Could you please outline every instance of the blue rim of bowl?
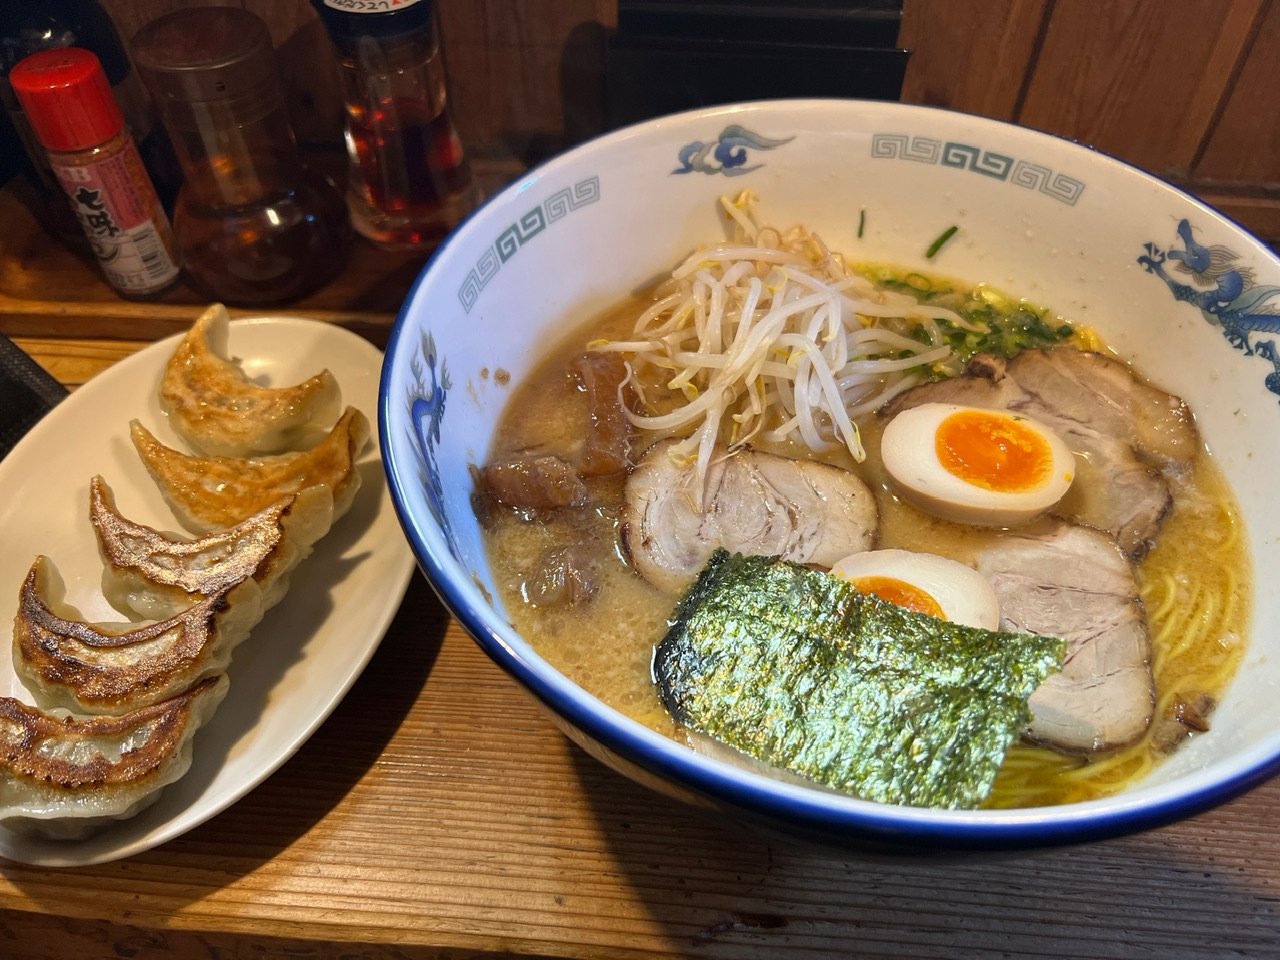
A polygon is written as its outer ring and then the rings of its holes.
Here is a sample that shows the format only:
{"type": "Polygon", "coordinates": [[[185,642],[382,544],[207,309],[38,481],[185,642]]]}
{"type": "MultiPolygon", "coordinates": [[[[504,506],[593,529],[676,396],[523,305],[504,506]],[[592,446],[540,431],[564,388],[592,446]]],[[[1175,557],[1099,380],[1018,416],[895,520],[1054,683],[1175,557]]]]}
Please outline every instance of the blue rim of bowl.
{"type": "Polygon", "coordinates": [[[621,714],[576,685],[539,656],[478,597],[467,596],[454,581],[469,581],[444,544],[431,545],[413,522],[398,476],[416,477],[416,470],[398,461],[391,433],[391,375],[408,317],[429,274],[458,238],[487,208],[524,189],[571,156],[609,142],[625,140],[659,124],[767,110],[804,109],[836,104],[937,114],[1014,128],[1020,136],[1062,143],[1115,164],[1168,189],[1203,212],[1228,222],[1280,265],[1280,257],[1245,226],[1162,177],[1076,141],[995,118],[921,105],[828,98],[738,102],[676,113],[602,133],[540,163],[478,205],[431,254],[409,290],[390,333],[380,380],[379,431],[388,486],[401,526],[432,589],[485,653],[540,703],[586,737],[633,766],[721,808],[729,808],[766,827],[812,838],[925,850],[1017,850],[1098,841],[1152,829],[1215,808],[1280,774],[1280,751],[1241,766],[1231,774],[1175,794],[1160,797],[1160,788],[1136,788],[1104,799],[1047,807],[1001,810],[957,811],[883,805],[824,790],[777,781],[701,755],[621,714]]]}

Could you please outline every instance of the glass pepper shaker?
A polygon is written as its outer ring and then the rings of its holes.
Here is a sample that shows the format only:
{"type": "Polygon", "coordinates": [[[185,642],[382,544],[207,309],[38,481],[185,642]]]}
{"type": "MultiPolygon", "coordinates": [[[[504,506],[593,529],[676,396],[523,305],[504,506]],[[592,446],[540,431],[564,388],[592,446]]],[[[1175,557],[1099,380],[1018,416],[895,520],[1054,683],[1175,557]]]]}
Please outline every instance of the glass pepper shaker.
{"type": "Polygon", "coordinates": [[[311,0],[332,40],[338,56],[339,79],[346,110],[346,140],[350,163],[346,204],[357,231],[385,249],[423,249],[438,243],[482,199],[447,105],[445,74],[436,29],[434,0],[403,0],[391,6],[367,0],[311,0]]]}
{"type": "Polygon", "coordinates": [[[210,295],[229,304],[270,305],[297,300],[331,280],[341,268],[349,246],[350,229],[337,186],[304,164],[289,122],[275,70],[273,49],[267,25],[252,12],[236,7],[207,7],[177,10],[145,25],[134,37],[130,48],[142,78],[158,107],[182,168],[184,180],[175,204],[172,224],[184,265],[192,279],[210,295]]]}

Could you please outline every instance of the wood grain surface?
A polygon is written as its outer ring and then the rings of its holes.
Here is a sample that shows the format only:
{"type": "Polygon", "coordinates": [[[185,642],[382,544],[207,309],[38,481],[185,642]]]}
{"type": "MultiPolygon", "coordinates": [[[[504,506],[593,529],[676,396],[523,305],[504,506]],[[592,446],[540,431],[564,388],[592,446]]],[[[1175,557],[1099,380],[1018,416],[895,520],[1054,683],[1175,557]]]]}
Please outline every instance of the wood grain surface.
{"type": "Polygon", "coordinates": [[[887,858],[810,849],[740,831],[634,786],[574,748],[446,616],[425,584],[417,580],[380,652],[340,708],[283,769],[225,814],[164,847],[123,862],[60,872],[6,865],[0,896],[4,932],[49,928],[84,957],[85,937],[158,938],[140,956],[182,956],[187,944],[256,944],[294,956],[352,955],[329,944],[395,945],[403,952],[370,956],[457,956],[460,950],[571,957],[983,956],[1280,956],[1280,874],[1275,785],[1186,824],[1115,842],[999,859],[887,858]]]}
{"type": "MultiPolygon", "coordinates": [[[[153,340],[184,330],[210,302],[209,295],[191,285],[185,275],[155,298],[145,301],[125,301],[106,283],[88,252],[66,244],[50,233],[41,218],[43,202],[25,178],[18,175],[0,187],[0,333],[10,336],[153,340]]],[[[377,248],[360,236],[354,236],[342,272],[312,294],[284,306],[272,308],[232,308],[232,316],[251,316],[269,312],[298,314],[349,328],[383,347],[402,301],[432,251],[388,252],[377,248]]],[[[511,161],[481,161],[476,164],[476,174],[486,195],[497,191],[525,170],[522,163],[511,161]]],[[[331,154],[316,154],[312,163],[331,166],[335,161],[331,154]]]]}
{"type": "MultiPolygon", "coordinates": [[[[319,960],[511,957],[620,958],[708,957],[771,960],[778,957],[1057,958],[1280,958],[1280,780],[1269,783],[1227,805],[1176,825],[1105,843],[1006,855],[894,855],[863,849],[825,849],[759,834],[660,796],[616,774],[570,743],[521,689],[483,654],[417,575],[387,636],[362,676],[322,728],[276,773],[226,812],[158,849],[115,863],[63,870],[0,864],[0,956],[17,960],[291,957],[319,960]]],[[[72,386],[143,343],[19,337],[18,343],[72,386]]]]}
{"type": "Polygon", "coordinates": [[[1274,92],[1280,84],[1280,3],[1271,2],[1264,10],[1248,53],[1239,65],[1230,95],[1217,122],[1196,163],[1196,174],[1211,181],[1234,183],[1280,183],[1280,111],[1274,110],[1274,92]]]}
{"type": "MultiPolygon", "coordinates": [[[[899,46],[911,50],[901,98],[1019,122],[1078,140],[1190,187],[1271,241],[1280,240],[1280,112],[1270,107],[1280,65],[1280,3],[1275,0],[903,0],[899,46]]],[[[607,41],[618,22],[618,0],[437,0],[453,115],[473,157],[530,163],[597,134],[605,127],[607,41]]],[[[305,145],[338,148],[341,141],[342,111],[329,41],[308,0],[211,0],[246,7],[266,20],[276,46],[276,59],[294,130],[305,145]]],[[[126,40],[148,21],[190,0],[102,0],[126,40]]]]}
{"type": "Polygon", "coordinates": [[[1009,121],[1017,117],[1052,0],[990,0],[982,5],[921,0],[913,3],[904,3],[899,45],[913,51],[904,79],[902,101],[949,107],[1009,121]]]}
{"type": "Polygon", "coordinates": [[[1017,122],[1084,142],[1162,175],[1187,174],[1219,106],[1229,92],[1233,65],[1241,59],[1263,0],[1232,0],[1213,4],[1215,15],[1207,17],[1204,0],[1104,0],[1090,4],[1057,4],[1050,18],[1017,122]]]}
{"type": "Polygon", "coordinates": [[[1271,93],[1280,77],[1280,2],[1263,0],[904,0],[900,44],[912,50],[900,99],[1009,120],[1087,144],[1168,179],[1198,195],[1271,242],[1280,241],[1280,112],[1270,107],[1271,93]]]}
{"type": "MultiPolygon", "coordinates": [[[[1183,823],[1113,841],[1002,856],[898,855],[866,850],[818,848],[763,835],[660,796],[617,775],[571,744],[529,698],[479,650],[418,575],[379,651],[336,711],[281,769],[226,812],[159,848],[119,862],[60,871],[0,862],[0,959],[9,960],[352,958],[411,960],[495,957],[572,958],[1081,958],[1280,958],[1280,780],[1183,823]]],[[[1272,109],[1280,10],[1277,0],[1137,0],[906,0],[903,39],[915,52],[903,97],[1034,123],[1147,158],[1157,171],[1183,170],[1207,198],[1280,239],[1280,112],[1272,109]]],[[[441,0],[454,104],[464,133],[509,177],[532,152],[588,135],[598,122],[600,32],[617,21],[615,0],[441,0]]],[[[85,260],[50,240],[11,191],[0,191],[0,328],[73,389],[149,341],[184,328],[204,303],[198,292],[178,287],[159,302],[132,304],[114,297],[85,260]]],[[[346,272],[296,311],[355,328],[380,344],[421,261],[389,259],[358,243],[346,272]]],[[[333,87],[315,69],[321,37],[307,3],[237,0],[269,18],[300,137],[321,141],[337,132],[333,87]]],[[[126,34],[184,0],[105,0],[126,34]]]]}

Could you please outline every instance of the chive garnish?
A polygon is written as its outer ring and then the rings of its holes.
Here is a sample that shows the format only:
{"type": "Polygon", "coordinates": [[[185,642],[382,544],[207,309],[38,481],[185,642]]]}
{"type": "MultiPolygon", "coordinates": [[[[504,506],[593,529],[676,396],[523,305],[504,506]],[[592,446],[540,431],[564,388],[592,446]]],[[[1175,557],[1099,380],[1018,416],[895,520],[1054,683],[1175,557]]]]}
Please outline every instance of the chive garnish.
{"type": "Polygon", "coordinates": [[[952,236],[958,231],[958,225],[952,225],[936,238],[929,247],[926,253],[926,258],[931,259],[952,236]]]}
{"type": "Polygon", "coordinates": [[[865,226],[866,216],[865,208],[860,210],[859,223],[857,233],[857,238],[862,240],[865,226]]]}

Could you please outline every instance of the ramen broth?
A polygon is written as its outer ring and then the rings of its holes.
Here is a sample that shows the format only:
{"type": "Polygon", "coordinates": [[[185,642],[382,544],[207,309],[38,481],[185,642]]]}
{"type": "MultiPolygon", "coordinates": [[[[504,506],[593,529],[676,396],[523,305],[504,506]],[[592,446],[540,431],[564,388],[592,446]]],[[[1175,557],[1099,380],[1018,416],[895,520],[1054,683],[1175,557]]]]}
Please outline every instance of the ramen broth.
{"type": "MultiPolygon", "coordinates": [[[[1037,806],[1092,798],[1110,794],[1141,777],[1213,710],[1242,657],[1251,589],[1247,547],[1229,488],[1213,460],[1202,449],[1186,479],[1174,483],[1174,507],[1153,549],[1139,564],[1139,582],[1153,640],[1153,663],[1158,699],[1155,719],[1143,741],[1117,751],[1087,759],[1017,743],[1009,752],[987,806],[1037,806]]],[[[651,586],[629,567],[618,538],[624,475],[585,479],[590,493],[589,507],[541,512],[534,521],[511,510],[497,509],[486,520],[487,552],[494,581],[511,622],[544,658],[578,685],[620,712],[666,736],[686,740],[660,701],[649,670],[652,655],[679,597],[651,586]],[[587,603],[546,604],[533,572],[549,552],[567,549],[591,571],[597,590],[587,603]]],[[[635,298],[582,326],[513,391],[496,434],[490,460],[551,453],[573,463],[590,419],[587,399],[568,366],[590,340],[625,338],[649,301],[635,298]]],[[[958,524],[927,515],[891,494],[878,458],[881,425],[873,415],[859,422],[868,457],[857,465],[843,447],[817,457],[860,474],[874,489],[882,517],[879,547],[935,553],[967,563],[997,531],[958,524]]],[[[756,443],[755,447],[785,456],[815,458],[812,452],[797,445],[756,443]]],[[[634,434],[632,460],[648,445],[648,437],[634,434]]]]}

